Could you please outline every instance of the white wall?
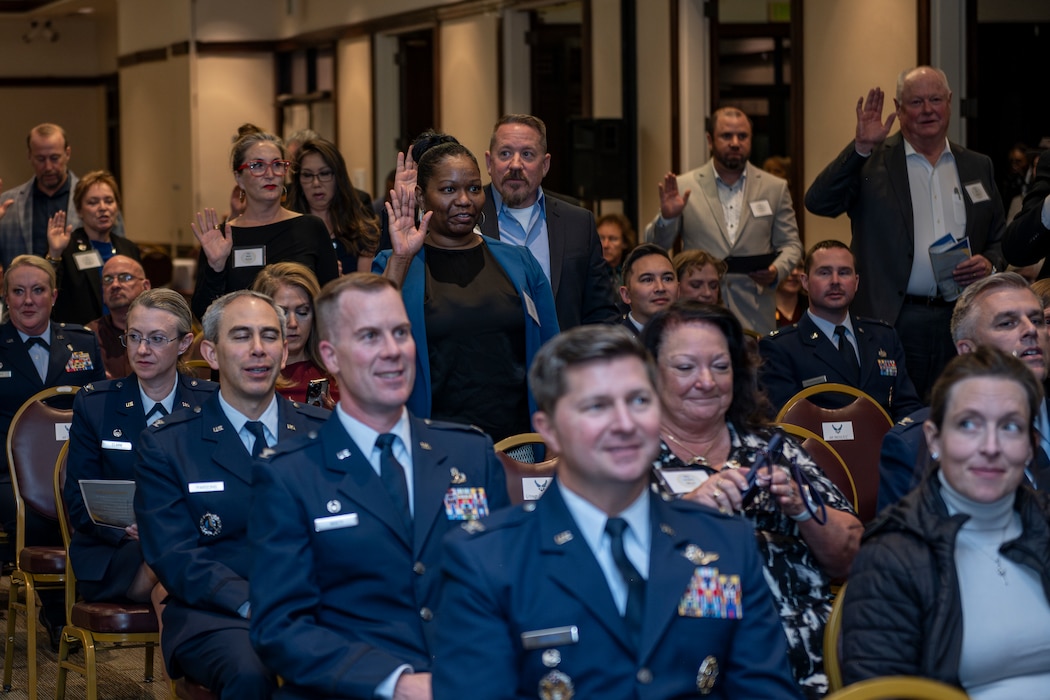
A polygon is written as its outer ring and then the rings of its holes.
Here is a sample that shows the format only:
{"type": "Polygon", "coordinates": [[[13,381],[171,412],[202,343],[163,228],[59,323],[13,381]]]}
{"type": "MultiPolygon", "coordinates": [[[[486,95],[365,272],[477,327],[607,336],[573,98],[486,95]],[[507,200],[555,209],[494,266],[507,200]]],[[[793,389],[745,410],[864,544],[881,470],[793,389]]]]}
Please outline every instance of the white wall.
{"type": "Polygon", "coordinates": [[[497,53],[497,36],[498,22],[495,16],[485,15],[443,23],[439,27],[439,68],[440,94],[436,128],[453,135],[477,157],[480,169],[484,171],[484,154],[487,148],[493,124],[498,118],[498,63],[493,58],[497,53]]]}
{"type": "Polygon", "coordinates": [[[374,138],[372,120],[373,101],[372,96],[371,43],[367,36],[352,40],[340,42],[337,51],[337,93],[338,99],[337,110],[339,125],[339,148],[346,161],[352,179],[357,186],[373,194],[378,194],[372,166],[372,144],[374,138]]]}
{"type": "Polygon", "coordinates": [[[671,166],[670,61],[669,39],[672,25],[667,3],[652,3],[647,0],[636,0],[638,61],[638,103],[639,207],[639,237],[643,235],[645,225],[659,210],[657,183],[671,166]]]}

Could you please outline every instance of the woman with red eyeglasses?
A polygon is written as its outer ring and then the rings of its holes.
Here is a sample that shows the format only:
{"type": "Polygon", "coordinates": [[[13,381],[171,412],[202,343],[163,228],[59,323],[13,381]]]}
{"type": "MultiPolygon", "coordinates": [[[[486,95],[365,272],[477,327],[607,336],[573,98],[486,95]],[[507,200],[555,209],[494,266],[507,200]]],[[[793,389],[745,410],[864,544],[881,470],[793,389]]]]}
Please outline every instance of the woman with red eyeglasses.
{"type": "Polygon", "coordinates": [[[282,207],[285,176],[289,168],[280,139],[250,124],[240,126],[232,151],[232,167],[245,207],[244,213],[227,221],[224,228],[214,209],[208,208],[198,213],[191,227],[201,247],[195,289],[191,305],[195,315],[200,319],[213,300],[229,292],[250,287],[256,276],[266,265],[278,262],[298,262],[313,270],[321,285],[338,276],[337,259],[324,221],[314,216],[301,214],[282,207]]]}

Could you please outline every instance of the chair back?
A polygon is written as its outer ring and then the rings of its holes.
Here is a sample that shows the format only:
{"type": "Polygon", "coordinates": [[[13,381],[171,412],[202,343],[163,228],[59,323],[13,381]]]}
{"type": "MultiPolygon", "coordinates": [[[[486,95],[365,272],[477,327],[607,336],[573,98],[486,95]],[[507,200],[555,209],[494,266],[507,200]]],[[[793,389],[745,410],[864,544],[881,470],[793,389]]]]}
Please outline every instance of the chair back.
{"type": "Polygon", "coordinates": [[[839,589],[832,604],[832,609],[824,629],[823,642],[823,657],[825,673],[828,680],[828,692],[843,688],[840,654],[842,615],[845,595],[848,583],[844,583],[839,589]]]}
{"type": "Polygon", "coordinates": [[[212,380],[213,376],[213,371],[207,361],[202,359],[191,359],[184,362],[186,366],[192,376],[200,380],[212,380]]]}
{"type": "Polygon", "coordinates": [[[555,474],[558,457],[554,455],[536,462],[537,454],[541,446],[545,451],[545,444],[541,435],[537,433],[524,433],[500,440],[494,447],[497,455],[503,466],[506,478],[508,494],[511,503],[516,505],[528,500],[537,500],[546,490],[555,474]]]}
{"type": "Polygon", "coordinates": [[[853,478],[843,459],[829,443],[811,431],[805,428],[787,423],[777,425],[780,429],[798,439],[802,447],[829,479],[842,493],[850,502],[855,510],[859,506],[856,486],[853,478]]]}
{"type": "Polygon", "coordinates": [[[808,387],[789,399],[776,417],[775,421],[805,428],[825,440],[842,457],[854,481],[858,497],[857,513],[862,522],[869,522],[876,515],[879,480],[879,458],[883,436],[893,425],[892,419],[878,403],[863,391],[847,385],[831,383],[808,387]],[[854,397],[851,402],[838,408],[827,408],[816,405],[810,398],[825,393],[845,394],[854,397]]]}
{"type": "Polygon", "coordinates": [[[28,399],[13,417],[7,436],[8,461],[18,512],[17,552],[25,548],[24,527],[26,508],[30,508],[40,515],[54,520],[58,518],[53,487],[53,477],[56,461],[63,445],[67,441],[73,408],[58,408],[47,403],[50,398],[74,396],[81,388],[74,386],[58,386],[43,390],[28,399]]]}
{"type": "Polygon", "coordinates": [[[959,688],[925,678],[909,676],[889,676],[862,681],[841,689],[826,696],[825,700],[968,700],[969,696],[959,688]]]}
{"type": "Polygon", "coordinates": [[[69,517],[68,509],[64,500],[63,491],[66,479],[66,469],[69,447],[68,439],[62,446],[56,461],[53,473],[53,488],[60,529],[64,548],[67,554],[65,585],[65,603],[67,624],[72,624],[72,607],[76,599],[76,580],[72,565],[68,558],[68,554],[72,531],[72,527],[69,517]]]}

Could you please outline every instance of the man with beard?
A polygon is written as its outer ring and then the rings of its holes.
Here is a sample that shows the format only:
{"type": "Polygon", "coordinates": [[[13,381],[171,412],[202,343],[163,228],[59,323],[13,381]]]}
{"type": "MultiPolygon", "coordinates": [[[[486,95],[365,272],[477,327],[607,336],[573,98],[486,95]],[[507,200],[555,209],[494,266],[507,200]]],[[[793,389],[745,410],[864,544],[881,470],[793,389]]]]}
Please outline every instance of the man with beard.
{"type": "Polygon", "coordinates": [[[131,304],[142,292],[151,288],[151,283],[145,276],[144,268],[138,262],[127,256],[115,255],[107,261],[102,270],[102,285],[103,299],[109,313],[86,324],[86,327],[94,332],[98,338],[103,357],[107,378],[113,379],[128,376],[132,370],[122,339],[127,327],[127,316],[131,304]]]}
{"type": "Polygon", "coordinates": [[[546,195],[540,184],[550,167],[545,124],[537,117],[521,114],[510,114],[502,117],[495,126],[484,161],[492,182],[486,187],[481,226],[484,235],[527,247],[539,263],[551,285],[560,328],[564,331],[578,325],[592,323],[615,323],[619,315],[593,214],[562,199],[546,195]]]}
{"type": "Polygon", "coordinates": [[[808,252],[801,281],[810,298],[809,308],[798,323],[774,332],[760,341],[759,347],[763,362],[760,371],[760,381],[775,409],[779,409],[795,394],[805,388],[824,383],[841,383],[858,388],[870,395],[896,420],[923,407],[906,372],[903,347],[895,330],[883,321],[861,318],[850,313],[850,306],[860,285],[853,256],[846,245],[836,240],[825,240],[814,245],[808,252]]]}
{"type": "Polygon", "coordinates": [[[669,250],[680,236],[684,249],[702,249],[727,262],[729,267],[724,286],[724,301],[745,327],[762,334],[776,328],[776,289],[778,281],[787,277],[801,258],[803,252],[787,182],[750,164],[752,125],[746,114],[733,106],[716,110],[708,121],[707,140],[712,159],[699,168],[678,176],[669,172],[659,185],[661,212],[647,227],[645,238],[669,250]],[[691,199],[692,190],[699,188],[699,195],[691,199]]]}

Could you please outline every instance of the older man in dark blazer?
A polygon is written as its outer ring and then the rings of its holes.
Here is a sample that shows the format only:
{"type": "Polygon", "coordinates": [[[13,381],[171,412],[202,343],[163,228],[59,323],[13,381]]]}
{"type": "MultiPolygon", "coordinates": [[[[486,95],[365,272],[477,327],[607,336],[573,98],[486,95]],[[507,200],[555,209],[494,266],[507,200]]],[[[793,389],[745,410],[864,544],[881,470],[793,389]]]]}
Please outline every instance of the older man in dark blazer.
{"type": "Polygon", "coordinates": [[[592,212],[555,197],[546,195],[540,185],[549,168],[550,155],[547,151],[546,127],[540,119],[531,115],[511,114],[502,117],[495,126],[485,158],[491,183],[485,187],[486,202],[483,208],[482,233],[488,236],[528,247],[543,269],[552,287],[559,324],[562,330],[589,323],[616,323],[620,317],[592,212]]]}
{"type": "Polygon", "coordinates": [[[744,521],[683,501],[666,502],[648,489],[652,461],[659,448],[660,408],[653,381],[654,369],[641,343],[623,328],[586,326],[565,332],[544,346],[530,370],[530,380],[541,409],[534,422],[549,446],[560,455],[557,478],[540,500],[466,525],[446,538],[445,595],[441,603],[433,687],[435,698],[601,698],[605,700],[696,697],[768,699],[801,697],[787,667],[786,642],[748,525],[744,521]]]}
{"type": "Polygon", "coordinates": [[[288,401],[275,393],[275,385],[287,356],[282,312],[269,297],[243,289],[215,300],[203,317],[204,337],[200,350],[213,369],[220,371],[220,390],[195,409],[182,409],[155,423],[140,437],[136,479],[135,507],[143,556],[169,594],[163,612],[162,647],[169,674],[175,679],[184,675],[209,688],[221,698],[268,698],[276,686],[274,675],[256,656],[248,639],[249,590],[252,550],[247,537],[255,457],[278,442],[320,428],[329,411],[288,401]]]}
{"type": "Polygon", "coordinates": [[[882,122],[884,92],[876,87],[857,102],[857,137],[818,176],[806,194],[806,208],[814,214],[835,217],[845,212],[850,216],[858,274],[865,280],[853,304],[856,314],[884,320],[896,327],[904,345],[909,371],[920,397],[924,397],[946,363],[956,354],[948,328],[956,294],[945,295],[937,286],[928,248],[948,233],[957,240],[968,237],[970,256],[953,268],[952,279],[962,287],[1005,267],[1000,245],[1006,221],[990,158],[947,141],[952,94],[944,72],[925,65],[902,73],[897,83],[896,112],[882,122]],[[894,120],[900,118],[901,133],[887,137],[894,120]]]}
{"type": "Polygon", "coordinates": [[[402,297],[393,282],[377,275],[355,273],[328,284],[316,302],[322,358],[340,385],[340,403],[321,430],[277,447],[275,455],[259,464],[249,534],[256,550],[252,580],[252,641],[264,662],[284,679],[278,698],[429,698],[431,664],[441,588],[442,538],[453,527],[486,516],[486,512],[509,504],[505,478],[490,439],[474,427],[415,418],[404,408],[413,385],[415,347],[402,297]]]}

